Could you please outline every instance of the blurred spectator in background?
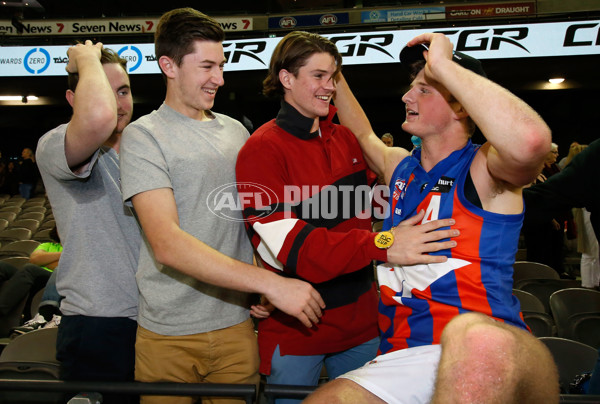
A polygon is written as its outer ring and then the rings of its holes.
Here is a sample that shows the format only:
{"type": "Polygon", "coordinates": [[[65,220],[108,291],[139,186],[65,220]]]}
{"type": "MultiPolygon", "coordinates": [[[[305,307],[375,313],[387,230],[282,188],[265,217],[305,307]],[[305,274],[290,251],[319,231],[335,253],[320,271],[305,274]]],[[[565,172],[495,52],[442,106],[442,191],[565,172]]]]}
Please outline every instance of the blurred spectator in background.
{"type": "Polygon", "coordinates": [[[28,199],[32,197],[38,180],[39,174],[35,160],[34,152],[29,148],[24,148],[22,152],[22,159],[19,163],[18,173],[19,193],[23,198],[28,199]]]}
{"type": "Polygon", "coordinates": [[[559,161],[558,165],[561,170],[565,168],[571,161],[575,155],[576,155],[584,149],[588,145],[580,145],[578,142],[574,141],[576,142],[572,142],[570,146],[568,156],[564,157],[559,161]]]}
{"type": "Polygon", "coordinates": [[[19,194],[19,183],[17,169],[14,161],[9,161],[6,166],[5,177],[3,189],[4,193],[11,195],[15,195],[19,194]]]}
{"type": "MultiPolygon", "coordinates": [[[[567,230],[569,239],[574,239],[576,236],[575,226],[570,208],[553,211],[552,217],[548,217],[543,221],[532,221],[531,217],[535,214],[534,210],[538,208],[534,206],[527,206],[525,213],[525,218],[523,226],[523,231],[527,252],[527,261],[542,263],[552,267],[563,278],[569,278],[574,279],[571,275],[566,273],[564,267],[564,247],[565,230],[567,230]]],[[[540,184],[561,171],[556,162],[558,155],[558,145],[552,142],[552,147],[545,160],[542,171],[538,176],[533,185],[540,184]]]]}
{"type": "Polygon", "coordinates": [[[381,137],[383,143],[388,147],[393,147],[394,141],[394,139],[391,133],[384,133],[381,137]]]}
{"type": "Polygon", "coordinates": [[[44,288],[53,271],[57,267],[62,249],[55,226],[50,233],[55,242],[42,243],[32,252],[29,258],[29,263],[25,265],[22,269],[18,269],[6,262],[0,261],[0,280],[5,281],[10,284],[5,287],[0,295],[0,316],[6,315],[26,297],[29,296],[24,309],[25,319],[29,318],[31,302],[34,295],[40,290],[44,288]]]}

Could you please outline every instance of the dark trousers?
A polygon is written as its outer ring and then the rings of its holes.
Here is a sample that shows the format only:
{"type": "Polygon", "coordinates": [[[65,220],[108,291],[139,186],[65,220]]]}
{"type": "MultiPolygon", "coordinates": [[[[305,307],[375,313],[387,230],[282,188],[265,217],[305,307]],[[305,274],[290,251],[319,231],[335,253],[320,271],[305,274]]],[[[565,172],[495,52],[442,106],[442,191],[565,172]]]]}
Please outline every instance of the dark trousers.
{"type": "MultiPolygon", "coordinates": [[[[65,380],[88,381],[134,381],[135,345],[137,325],[136,321],[126,318],[114,318],[78,316],[63,316],[59,327],[57,339],[57,358],[61,363],[61,379],[65,380]]],[[[140,398],[131,395],[103,394],[104,403],[136,403],[140,398]]]]}
{"type": "MultiPolygon", "coordinates": [[[[26,264],[22,269],[14,271],[10,279],[6,280],[0,296],[0,315],[6,315],[25,298],[29,295],[29,299],[26,305],[24,312],[29,318],[31,300],[35,294],[45,286],[52,273],[34,264],[26,264]]],[[[1,279],[5,276],[0,276],[1,279]]]]}

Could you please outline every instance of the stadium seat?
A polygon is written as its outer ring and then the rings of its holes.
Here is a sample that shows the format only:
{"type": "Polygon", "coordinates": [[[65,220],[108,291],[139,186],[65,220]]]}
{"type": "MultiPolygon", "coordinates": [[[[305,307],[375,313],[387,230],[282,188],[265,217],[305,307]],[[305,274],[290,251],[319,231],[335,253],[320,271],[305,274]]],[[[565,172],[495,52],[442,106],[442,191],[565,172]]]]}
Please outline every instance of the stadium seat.
{"type": "MultiPolygon", "coordinates": [[[[58,328],[43,328],[20,335],[8,343],[0,355],[0,379],[19,380],[59,380],[59,363],[56,359],[56,343],[58,328]]],[[[0,402],[13,403],[59,403],[64,402],[64,393],[36,392],[27,391],[23,392],[0,391],[0,402]]]]}
{"type": "Polygon", "coordinates": [[[565,279],[524,279],[515,283],[514,288],[516,289],[525,291],[530,293],[539,299],[545,307],[547,313],[551,315],[550,302],[550,296],[555,292],[559,290],[576,287],[580,287],[581,285],[580,281],[565,279]]]}
{"type": "Polygon", "coordinates": [[[556,327],[553,319],[551,315],[547,313],[544,306],[537,297],[527,292],[513,288],[513,293],[519,300],[521,304],[521,311],[525,322],[530,329],[533,335],[537,337],[549,337],[556,336],[556,327]]]}
{"type": "Polygon", "coordinates": [[[32,219],[25,219],[17,217],[14,221],[9,224],[8,228],[24,228],[28,229],[33,233],[38,230],[40,226],[40,222],[38,220],[32,219]]]}
{"type": "Polygon", "coordinates": [[[585,313],[594,314],[600,314],[600,292],[593,290],[581,288],[570,288],[554,292],[550,297],[550,305],[555,322],[557,326],[557,336],[564,338],[568,338],[573,337],[569,334],[571,326],[570,322],[573,320],[572,316],[577,315],[581,315],[585,313]]]}
{"type": "Polygon", "coordinates": [[[0,258],[17,257],[29,257],[34,250],[39,246],[40,242],[33,240],[22,240],[18,241],[15,241],[11,243],[4,245],[0,248],[0,258]]]}
{"type": "Polygon", "coordinates": [[[567,339],[555,337],[541,337],[540,339],[549,349],[554,359],[558,369],[561,393],[568,393],[570,384],[576,376],[593,370],[598,357],[598,352],[595,348],[579,342],[567,339]]]}
{"type": "Polygon", "coordinates": [[[547,265],[535,262],[527,261],[516,261],[513,265],[513,282],[516,283],[521,280],[526,279],[560,279],[559,275],[554,269],[547,265]]]}
{"type": "Polygon", "coordinates": [[[26,240],[30,240],[32,235],[32,231],[26,228],[7,228],[7,229],[0,231],[0,241],[3,245],[7,242],[10,242],[26,240]]]}

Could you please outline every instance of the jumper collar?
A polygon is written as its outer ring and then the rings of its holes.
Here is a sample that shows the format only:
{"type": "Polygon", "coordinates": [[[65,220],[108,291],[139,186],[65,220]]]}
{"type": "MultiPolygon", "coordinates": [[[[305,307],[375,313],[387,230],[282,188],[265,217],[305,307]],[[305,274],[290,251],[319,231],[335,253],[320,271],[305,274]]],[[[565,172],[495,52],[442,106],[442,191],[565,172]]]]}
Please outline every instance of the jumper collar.
{"type": "Polygon", "coordinates": [[[301,139],[306,140],[319,137],[319,131],[309,132],[315,120],[306,117],[299,112],[292,106],[284,100],[281,100],[281,107],[276,118],[276,124],[287,132],[301,139]]]}

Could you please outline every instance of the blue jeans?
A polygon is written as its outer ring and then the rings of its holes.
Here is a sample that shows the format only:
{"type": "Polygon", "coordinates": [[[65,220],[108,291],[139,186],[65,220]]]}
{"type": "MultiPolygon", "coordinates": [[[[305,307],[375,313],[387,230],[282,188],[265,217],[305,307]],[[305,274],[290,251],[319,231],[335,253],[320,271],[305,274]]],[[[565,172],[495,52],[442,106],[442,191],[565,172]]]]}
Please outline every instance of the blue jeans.
{"type": "Polygon", "coordinates": [[[41,299],[39,306],[50,305],[57,307],[59,307],[59,304],[62,297],[59,294],[56,287],[56,282],[57,270],[54,270],[50,276],[45,286],[44,292],[41,299]]]}
{"type": "MultiPolygon", "coordinates": [[[[317,386],[323,363],[327,371],[328,378],[332,380],[341,375],[362,366],[376,356],[378,347],[380,341],[378,337],[353,348],[339,352],[327,354],[305,356],[287,355],[280,355],[279,347],[278,345],[272,357],[271,368],[271,374],[266,378],[268,384],[302,385],[305,386],[317,386]]],[[[300,403],[302,400],[288,399],[277,399],[275,404],[293,404],[300,403]]]]}
{"type": "Polygon", "coordinates": [[[23,183],[19,184],[19,192],[21,196],[27,200],[31,198],[35,187],[35,184],[34,184],[23,183]]]}

